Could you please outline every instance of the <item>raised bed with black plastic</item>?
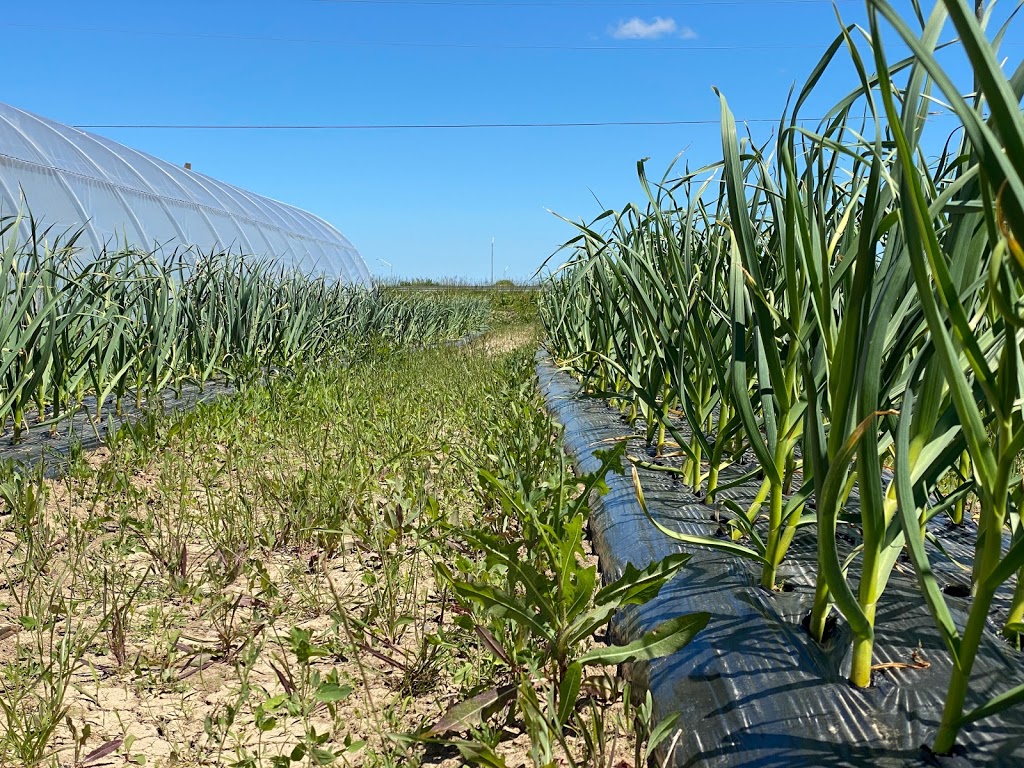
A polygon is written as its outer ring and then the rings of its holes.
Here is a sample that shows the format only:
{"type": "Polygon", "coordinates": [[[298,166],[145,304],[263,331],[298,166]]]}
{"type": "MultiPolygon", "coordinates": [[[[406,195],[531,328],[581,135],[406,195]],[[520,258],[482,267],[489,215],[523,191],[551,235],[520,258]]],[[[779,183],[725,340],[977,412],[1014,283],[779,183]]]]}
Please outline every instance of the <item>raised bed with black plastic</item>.
{"type": "MultiPolygon", "coordinates": [[[[898,562],[878,608],[874,682],[870,689],[856,689],[847,682],[852,638],[841,617],[826,643],[816,643],[800,624],[812,608],[816,551],[813,531],[799,533],[781,569],[782,592],[770,593],[759,587],[760,569],[743,559],[704,547],[688,547],[658,531],[640,508],[630,476],[609,476],[609,493],[593,503],[590,531],[605,580],[617,578],[629,562],[638,567],[683,549],[694,553],[692,560],[653,602],[618,616],[612,635],[616,643],[629,642],[669,617],[698,610],[712,614],[707,627],[683,651],[652,663],[635,665],[629,672],[634,682],[652,691],[655,722],[680,711],[679,733],[669,764],[679,766],[1019,766],[1024,765],[1024,706],[964,727],[952,756],[934,756],[926,748],[938,726],[950,673],[949,656],[921,596],[909,561],[898,562]]],[[[577,396],[580,384],[561,371],[543,351],[538,357],[539,385],[553,417],[565,427],[564,446],[583,472],[600,466],[593,453],[615,438],[630,437],[630,453],[643,454],[645,441],[604,401],[577,396]]],[[[664,526],[695,535],[715,535],[716,511],[666,473],[639,470],[649,509],[664,526]]],[[[975,664],[968,708],[1024,681],[1024,657],[1001,639],[996,615],[975,664]]],[[[949,555],[969,567],[972,551],[966,536],[951,527],[940,532],[949,555]]],[[[935,555],[935,569],[952,595],[969,582],[969,573],[935,555]]],[[[739,502],[752,499],[757,489],[754,483],[725,492],[739,502]]],[[[953,598],[955,620],[963,622],[967,601],[953,598]]],[[[997,614],[1006,606],[1005,594],[995,604],[997,614]]]]}
{"type": "Polygon", "coordinates": [[[78,448],[89,450],[102,446],[109,433],[128,423],[136,423],[149,412],[178,412],[190,410],[200,403],[235,393],[233,385],[219,382],[208,382],[202,388],[194,384],[184,385],[179,391],[169,387],[157,397],[144,400],[141,408],[136,406],[134,395],[124,401],[121,413],[115,413],[114,397],[109,398],[96,419],[95,397],[86,397],[81,407],[73,414],[59,421],[52,432],[50,426],[30,424],[19,443],[11,444],[11,432],[0,436],[0,461],[10,461],[27,468],[45,463],[47,475],[52,476],[60,472],[72,450],[78,448]]]}

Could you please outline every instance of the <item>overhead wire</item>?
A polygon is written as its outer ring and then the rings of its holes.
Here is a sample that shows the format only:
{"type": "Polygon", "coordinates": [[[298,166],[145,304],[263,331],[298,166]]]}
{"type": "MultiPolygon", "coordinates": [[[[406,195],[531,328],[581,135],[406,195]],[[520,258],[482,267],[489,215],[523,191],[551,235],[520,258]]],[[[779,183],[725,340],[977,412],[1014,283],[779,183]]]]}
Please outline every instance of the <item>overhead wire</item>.
{"type": "MultiPolygon", "coordinates": [[[[387,124],[173,124],[76,124],[71,127],[82,129],[150,129],[173,130],[373,130],[394,129],[401,130],[527,128],[565,128],[588,127],[694,125],[718,123],[718,120],[697,119],[693,120],[647,121],[542,122],[490,123],[409,123],[387,124]]],[[[778,122],[778,120],[757,119],[746,122],[778,122]]]]}
{"type": "MultiPolygon", "coordinates": [[[[830,6],[833,0],[688,0],[681,2],[608,2],[564,1],[544,2],[514,0],[510,2],[486,2],[479,0],[312,0],[319,3],[345,5],[373,5],[467,7],[486,7],[498,9],[512,7],[557,7],[616,8],[639,8],[654,7],[671,9],[676,8],[728,5],[813,5],[830,6]]],[[[841,2],[852,2],[856,0],[837,0],[841,2]]]]}
{"type": "Polygon", "coordinates": [[[95,33],[189,39],[204,39],[229,41],[395,48],[461,49],[568,51],[635,52],[700,52],[719,51],[821,49],[823,44],[804,43],[751,45],[645,45],[641,46],[619,45],[512,44],[492,43],[463,43],[365,40],[238,35],[215,33],[181,32],[86,26],[0,22],[0,27],[20,29],[40,29],[87,33],[95,33]]]}
{"type": "MultiPolygon", "coordinates": [[[[0,27],[56,30],[179,38],[375,47],[577,51],[623,52],[694,52],[760,50],[821,49],[821,44],[707,45],[686,44],[682,45],[559,45],[350,40],[237,35],[213,33],[174,32],[162,30],[141,30],[65,25],[0,22],[0,27]]],[[[632,127],[652,127],[719,124],[719,118],[708,119],[664,120],[461,123],[275,124],[205,124],[93,123],[72,126],[82,129],[225,130],[296,130],[305,131],[519,129],[549,128],[632,127]]],[[[503,7],[579,6],[584,7],[674,7],[724,5],[831,5],[833,0],[689,0],[673,3],[642,2],[626,3],[605,3],[580,1],[534,2],[527,0],[493,3],[476,0],[312,0],[313,2],[361,5],[503,7]]],[[[751,118],[744,123],[778,123],[777,118],[751,118]]],[[[801,118],[800,123],[817,122],[816,118],[801,118]]]]}
{"type": "MultiPolygon", "coordinates": [[[[649,121],[587,121],[543,122],[446,123],[314,124],[170,124],[148,123],[103,123],[75,124],[71,126],[78,129],[143,129],[166,130],[213,130],[217,131],[240,130],[266,131],[273,130],[321,131],[392,130],[441,130],[498,129],[577,128],[616,127],[660,127],[706,125],[720,125],[720,118],[703,118],[699,119],[649,121]]],[[[779,118],[753,118],[737,121],[741,123],[780,123],[779,118]]],[[[797,118],[797,123],[818,123],[822,118],[797,118]]],[[[951,116],[951,113],[937,111],[928,114],[935,117],[951,116]]]]}

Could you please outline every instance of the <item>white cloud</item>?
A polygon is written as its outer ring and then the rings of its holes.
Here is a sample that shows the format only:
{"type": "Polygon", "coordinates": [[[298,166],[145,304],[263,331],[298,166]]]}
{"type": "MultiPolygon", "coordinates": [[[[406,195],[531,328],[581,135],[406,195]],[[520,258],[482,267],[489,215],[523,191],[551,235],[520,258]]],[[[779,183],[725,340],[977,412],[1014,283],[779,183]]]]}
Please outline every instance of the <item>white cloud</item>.
{"type": "Polygon", "coordinates": [[[688,26],[684,26],[680,28],[680,32],[679,36],[684,40],[694,40],[698,38],[697,32],[692,28],[688,26]]]}
{"type": "MultiPolygon", "coordinates": [[[[648,39],[656,39],[674,34],[679,30],[676,21],[672,18],[655,17],[652,21],[645,21],[637,16],[626,21],[621,21],[611,29],[611,36],[616,39],[631,39],[635,40],[648,39]]],[[[693,32],[689,28],[685,28],[684,32],[688,31],[693,32]]]]}

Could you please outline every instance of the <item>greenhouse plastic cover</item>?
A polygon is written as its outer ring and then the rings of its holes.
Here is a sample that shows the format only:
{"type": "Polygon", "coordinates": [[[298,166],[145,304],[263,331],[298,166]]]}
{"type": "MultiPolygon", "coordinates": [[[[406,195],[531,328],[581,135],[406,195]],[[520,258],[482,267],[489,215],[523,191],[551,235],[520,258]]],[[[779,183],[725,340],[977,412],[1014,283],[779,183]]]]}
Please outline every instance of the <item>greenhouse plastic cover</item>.
{"type": "Polygon", "coordinates": [[[204,253],[226,250],[269,258],[311,274],[323,274],[353,284],[369,285],[370,273],[355,247],[334,227],[314,215],[174,165],[99,136],[42,118],[6,104],[0,104],[0,214],[9,216],[30,211],[38,222],[55,233],[85,228],[77,245],[98,254],[108,245],[133,245],[147,249],[193,247],[204,253]]]}

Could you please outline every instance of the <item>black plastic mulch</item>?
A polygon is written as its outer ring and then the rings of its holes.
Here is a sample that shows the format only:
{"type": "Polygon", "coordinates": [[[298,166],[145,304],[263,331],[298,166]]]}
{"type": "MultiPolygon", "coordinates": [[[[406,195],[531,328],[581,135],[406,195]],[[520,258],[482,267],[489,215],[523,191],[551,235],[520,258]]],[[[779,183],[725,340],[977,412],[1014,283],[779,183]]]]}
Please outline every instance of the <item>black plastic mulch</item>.
{"type": "MultiPolygon", "coordinates": [[[[595,502],[589,527],[605,580],[615,580],[629,562],[638,567],[677,551],[693,551],[692,560],[655,600],[618,616],[612,634],[616,643],[632,641],[664,620],[687,612],[706,611],[712,615],[706,630],[678,654],[628,670],[635,683],[652,691],[655,722],[679,712],[678,739],[669,764],[679,766],[1019,766],[1024,765],[1024,706],[970,725],[960,734],[958,754],[936,758],[921,747],[931,742],[940,719],[950,672],[949,656],[919,593],[910,563],[899,562],[878,607],[875,663],[928,664],[927,668],[897,668],[876,672],[873,688],[861,691],[846,683],[853,639],[842,619],[826,645],[817,644],[800,625],[811,609],[816,558],[813,532],[799,533],[779,574],[787,591],[772,594],[759,587],[759,569],[753,563],[714,550],[683,545],[655,529],[639,507],[630,476],[610,476],[610,493],[595,502]]],[[[564,446],[583,472],[599,468],[593,450],[608,447],[609,440],[630,435],[629,452],[642,455],[645,441],[605,401],[576,397],[580,386],[541,352],[537,368],[541,390],[555,419],[565,426],[564,446]]],[[[693,534],[713,535],[715,510],[664,473],[640,470],[647,506],[663,525],[693,534]]],[[[975,667],[968,709],[1024,681],[1024,657],[997,637],[1005,596],[998,603],[975,667]]],[[[970,538],[951,530],[943,532],[945,548],[962,564],[970,564],[970,538]]],[[[950,584],[968,583],[969,573],[933,552],[935,571],[950,584]]],[[[949,597],[955,620],[963,626],[968,601],[949,597]]],[[[755,482],[728,492],[740,503],[755,496],[755,482]]]]}
{"type": "Polygon", "coordinates": [[[19,443],[12,444],[12,430],[0,436],[0,461],[9,461],[29,468],[43,463],[49,476],[60,472],[71,452],[79,447],[87,451],[102,446],[111,432],[115,432],[127,423],[136,423],[149,412],[177,412],[190,410],[200,403],[235,393],[234,387],[222,382],[209,382],[202,388],[191,384],[183,386],[180,393],[172,389],[165,390],[159,397],[144,400],[141,408],[136,406],[134,395],[124,401],[122,413],[116,414],[113,396],[105,402],[99,418],[95,419],[95,399],[89,396],[74,415],[57,423],[55,435],[49,426],[35,426],[30,412],[29,428],[19,443]]]}

